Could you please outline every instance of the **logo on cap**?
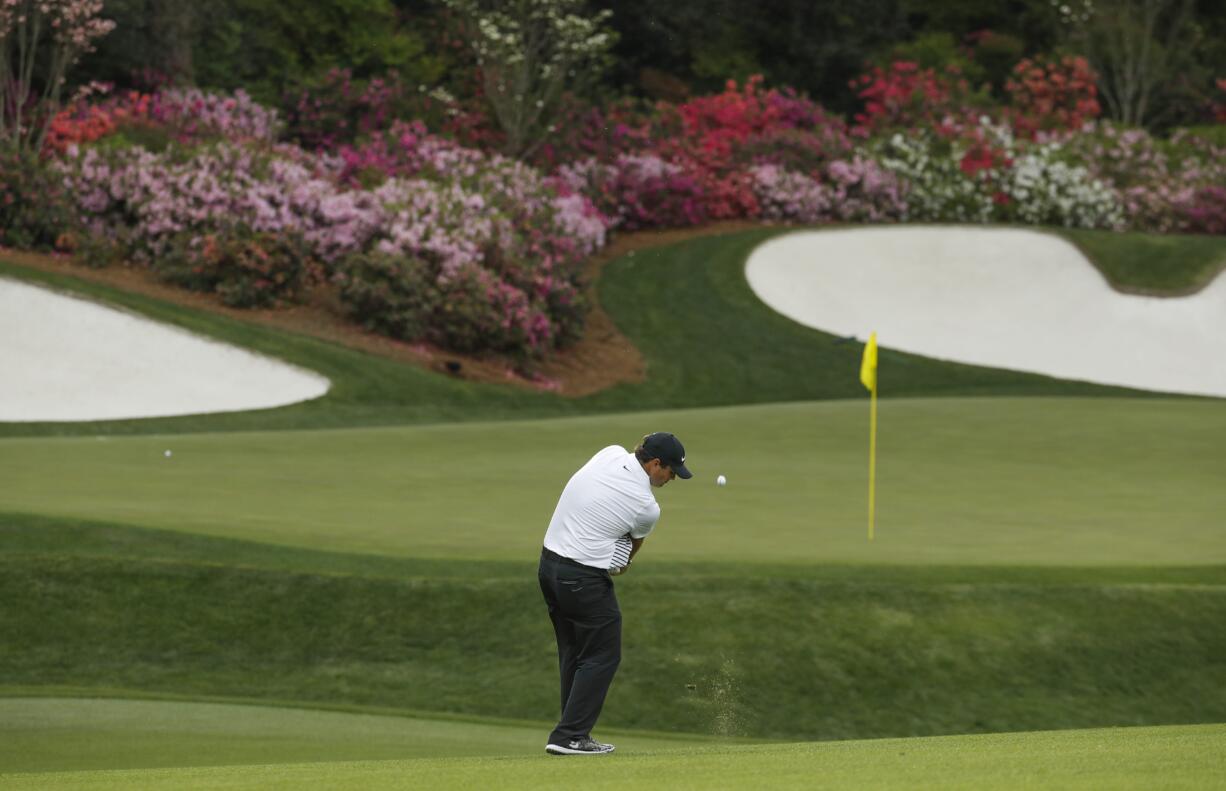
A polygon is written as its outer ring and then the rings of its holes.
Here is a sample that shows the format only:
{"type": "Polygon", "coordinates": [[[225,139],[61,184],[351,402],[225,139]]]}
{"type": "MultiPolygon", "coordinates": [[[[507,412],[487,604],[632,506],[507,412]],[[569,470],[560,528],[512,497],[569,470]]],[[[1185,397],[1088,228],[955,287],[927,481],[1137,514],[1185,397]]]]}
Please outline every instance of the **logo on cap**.
{"type": "Polygon", "coordinates": [[[678,477],[686,480],[693,475],[685,465],[686,456],[684,448],[680,441],[673,434],[666,432],[658,432],[645,436],[642,444],[645,451],[653,458],[658,458],[662,464],[671,468],[678,477]]]}

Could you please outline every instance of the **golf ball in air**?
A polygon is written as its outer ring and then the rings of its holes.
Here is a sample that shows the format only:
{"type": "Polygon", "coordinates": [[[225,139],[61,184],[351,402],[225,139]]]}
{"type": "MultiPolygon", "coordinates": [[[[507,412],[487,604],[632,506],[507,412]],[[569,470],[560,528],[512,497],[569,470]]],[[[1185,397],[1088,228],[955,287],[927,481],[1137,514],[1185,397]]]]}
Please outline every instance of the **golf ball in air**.
{"type": "Polygon", "coordinates": [[[717,477],[716,482],[717,486],[725,486],[727,481],[725,476],[721,474],[717,477]]]}

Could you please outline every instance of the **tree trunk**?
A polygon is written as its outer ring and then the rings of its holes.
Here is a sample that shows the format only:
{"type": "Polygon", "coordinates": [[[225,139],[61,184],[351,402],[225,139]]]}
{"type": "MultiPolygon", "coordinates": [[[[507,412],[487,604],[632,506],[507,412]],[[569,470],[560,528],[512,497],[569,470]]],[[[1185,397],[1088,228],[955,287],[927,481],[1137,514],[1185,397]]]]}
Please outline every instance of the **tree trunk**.
{"type": "Polygon", "coordinates": [[[156,49],[155,67],[176,84],[192,84],[194,76],[192,49],[196,4],[179,0],[150,0],[150,29],[156,49]]]}

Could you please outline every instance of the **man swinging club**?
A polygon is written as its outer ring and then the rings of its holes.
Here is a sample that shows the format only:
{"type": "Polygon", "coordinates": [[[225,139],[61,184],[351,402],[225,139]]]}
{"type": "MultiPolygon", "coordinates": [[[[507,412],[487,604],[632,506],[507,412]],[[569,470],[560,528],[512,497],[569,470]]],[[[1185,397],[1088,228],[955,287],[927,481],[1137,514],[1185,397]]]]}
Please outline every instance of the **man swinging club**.
{"type": "Polygon", "coordinates": [[[621,647],[621,616],[611,575],[624,573],[659,518],[660,508],[651,489],[661,487],[676,477],[690,479],[683,445],[670,433],[648,434],[632,454],[616,444],[602,449],[571,477],[562,493],[545,536],[538,576],[557,640],[561,686],[561,718],[548,740],[546,752],[558,755],[589,755],[611,753],[615,746],[594,741],[591,734],[620,661],[621,647]]]}

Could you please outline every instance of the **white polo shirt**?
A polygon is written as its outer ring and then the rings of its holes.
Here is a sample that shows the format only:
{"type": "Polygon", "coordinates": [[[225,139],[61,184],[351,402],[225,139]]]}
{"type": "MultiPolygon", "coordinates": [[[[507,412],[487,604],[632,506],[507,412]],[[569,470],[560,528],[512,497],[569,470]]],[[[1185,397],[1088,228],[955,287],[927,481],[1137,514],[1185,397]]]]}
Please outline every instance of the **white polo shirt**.
{"type": "Polygon", "coordinates": [[[617,540],[628,534],[637,539],[645,538],[653,529],[660,516],[660,509],[650,485],[650,478],[634,454],[617,445],[603,448],[572,476],[562,493],[544,539],[545,548],[585,565],[606,569],[611,565],[617,540]]]}

